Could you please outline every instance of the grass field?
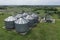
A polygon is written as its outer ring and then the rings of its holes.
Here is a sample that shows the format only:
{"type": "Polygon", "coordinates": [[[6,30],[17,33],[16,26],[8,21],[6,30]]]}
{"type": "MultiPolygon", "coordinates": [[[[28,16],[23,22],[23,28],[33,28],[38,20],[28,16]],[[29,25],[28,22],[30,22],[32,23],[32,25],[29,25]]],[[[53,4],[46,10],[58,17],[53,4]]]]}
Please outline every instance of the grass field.
{"type": "MultiPolygon", "coordinates": [[[[12,31],[8,31],[2,28],[4,25],[4,19],[10,15],[11,14],[3,14],[5,15],[0,15],[0,40],[60,40],[60,19],[57,18],[57,15],[56,15],[52,17],[56,19],[56,23],[38,23],[36,27],[35,27],[31,30],[29,31],[27,35],[23,36],[18,34],[17,33],[12,31]]],[[[42,13],[42,15],[43,15],[43,14],[42,13]]]]}

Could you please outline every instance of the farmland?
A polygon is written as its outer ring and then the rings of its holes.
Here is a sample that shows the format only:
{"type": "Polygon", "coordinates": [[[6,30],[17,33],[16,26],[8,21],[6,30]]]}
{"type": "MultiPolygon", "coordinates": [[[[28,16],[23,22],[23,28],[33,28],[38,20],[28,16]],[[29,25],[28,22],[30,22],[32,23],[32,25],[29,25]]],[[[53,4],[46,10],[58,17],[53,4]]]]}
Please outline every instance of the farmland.
{"type": "MultiPolygon", "coordinates": [[[[0,40],[60,40],[60,19],[58,15],[59,14],[53,14],[52,17],[57,20],[56,21],[55,23],[39,23],[31,30],[26,34],[28,35],[23,36],[19,34],[16,33],[18,32],[8,31],[5,29],[3,29],[4,25],[4,19],[11,15],[21,12],[22,12],[23,9],[25,12],[30,12],[28,11],[32,12],[30,11],[34,12],[38,12],[39,14],[39,16],[44,16],[46,14],[44,12],[46,11],[42,9],[38,9],[37,7],[37,9],[34,7],[7,7],[7,10],[9,11],[4,12],[0,12],[0,40]]],[[[60,11],[60,7],[56,7],[56,10],[57,8],[59,12],[60,11]]]]}

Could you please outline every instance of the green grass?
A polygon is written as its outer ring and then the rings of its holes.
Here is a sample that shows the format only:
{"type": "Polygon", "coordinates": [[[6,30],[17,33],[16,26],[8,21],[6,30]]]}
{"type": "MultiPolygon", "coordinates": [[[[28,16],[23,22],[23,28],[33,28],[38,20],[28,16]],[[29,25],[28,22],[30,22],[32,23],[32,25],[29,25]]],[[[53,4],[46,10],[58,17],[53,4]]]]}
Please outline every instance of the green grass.
{"type": "MultiPolygon", "coordinates": [[[[58,21],[57,18],[58,20],[57,15],[53,16],[56,20],[56,23],[38,23],[36,27],[35,27],[31,30],[29,31],[27,35],[23,36],[16,33],[18,32],[8,31],[7,30],[2,28],[4,25],[4,19],[10,15],[8,14],[3,14],[5,15],[0,15],[0,40],[60,40],[60,18],[58,21]]],[[[42,13],[42,15],[43,15],[43,14],[42,13]]]]}
{"type": "Polygon", "coordinates": [[[20,35],[15,32],[11,31],[8,31],[2,28],[4,24],[4,22],[3,22],[6,17],[10,15],[6,15],[6,14],[2,16],[0,16],[0,40],[60,40],[60,20],[56,20],[56,23],[55,24],[49,23],[41,23],[37,24],[37,26],[32,29],[27,35],[23,36],[20,35]]]}

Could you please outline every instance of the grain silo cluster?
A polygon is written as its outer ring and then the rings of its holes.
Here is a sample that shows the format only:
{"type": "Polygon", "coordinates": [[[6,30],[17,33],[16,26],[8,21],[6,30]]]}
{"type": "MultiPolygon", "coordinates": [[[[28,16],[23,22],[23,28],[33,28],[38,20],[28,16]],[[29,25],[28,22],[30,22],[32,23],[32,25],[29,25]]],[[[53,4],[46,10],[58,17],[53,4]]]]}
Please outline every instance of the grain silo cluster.
{"type": "Polygon", "coordinates": [[[29,31],[30,29],[31,28],[32,28],[34,24],[38,23],[38,19],[39,19],[38,15],[34,13],[31,14],[27,13],[21,13],[23,14],[18,14],[15,16],[10,16],[4,20],[5,24],[5,28],[9,30],[13,29],[13,27],[16,31],[16,32],[20,33],[24,33],[29,31]]]}

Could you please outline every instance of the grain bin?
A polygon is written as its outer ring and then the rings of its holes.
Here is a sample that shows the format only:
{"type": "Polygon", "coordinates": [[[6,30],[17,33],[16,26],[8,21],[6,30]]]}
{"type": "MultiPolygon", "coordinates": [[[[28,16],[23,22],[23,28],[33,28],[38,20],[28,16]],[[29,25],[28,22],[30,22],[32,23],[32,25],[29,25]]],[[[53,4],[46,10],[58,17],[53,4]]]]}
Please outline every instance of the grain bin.
{"type": "Polygon", "coordinates": [[[23,18],[19,18],[19,19],[15,21],[15,28],[18,33],[23,33],[29,31],[28,22],[27,20],[23,18]]]}
{"type": "Polygon", "coordinates": [[[10,16],[4,20],[5,24],[5,28],[7,29],[11,29],[15,27],[14,21],[17,19],[12,16],[10,16]]]}
{"type": "Polygon", "coordinates": [[[27,15],[25,19],[29,20],[29,25],[30,27],[34,25],[34,19],[31,15],[27,15]]]}
{"type": "Polygon", "coordinates": [[[23,13],[23,17],[26,17],[28,14],[29,13],[23,13]]]}
{"type": "Polygon", "coordinates": [[[37,14],[33,13],[31,16],[34,18],[34,23],[38,23],[38,18],[39,18],[37,14]]]}
{"type": "Polygon", "coordinates": [[[18,14],[14,17],[18,19],[24,16],[23,15],[23,14],[18,14]]]}

